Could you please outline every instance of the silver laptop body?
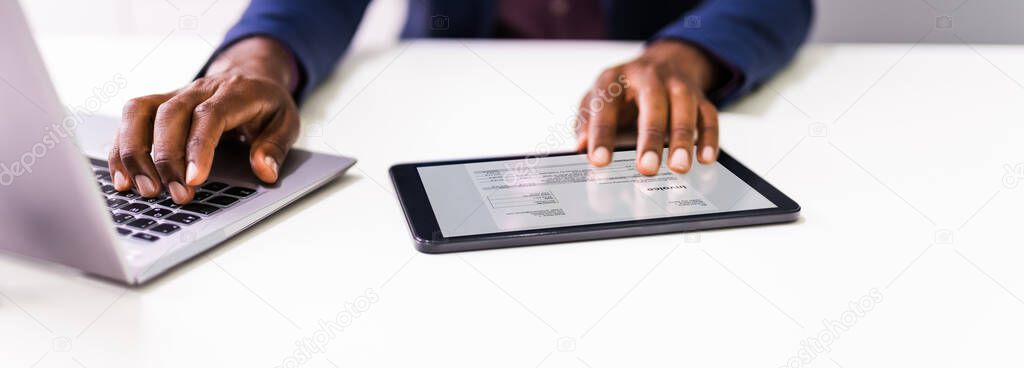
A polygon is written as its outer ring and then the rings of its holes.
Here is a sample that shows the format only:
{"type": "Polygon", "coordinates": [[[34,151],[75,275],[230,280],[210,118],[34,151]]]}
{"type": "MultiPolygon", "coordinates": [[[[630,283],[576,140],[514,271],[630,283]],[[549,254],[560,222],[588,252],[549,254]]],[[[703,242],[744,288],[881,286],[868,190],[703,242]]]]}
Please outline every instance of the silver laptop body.
{"type": "MultiPolygon", "coordinates": [[[[293,149],[282,167],[279,182],[272,186],[262,185],[248,169],[248,148],[240,144],[222,143],[217,152],[211,178],[198,192],[207,192],[194,206],[177,207],[165,197],[147,200],[132,193],[117,193],[112,190],[105,160],[88,158],[79,147],[101,147],[113,137],[118,123],[116,117],[88,118],[66,110],[59,100],[34,42],[22,11],[16,0],[0,0],[0,22],[5,28],[0,34],[0,204],[0,252],[61,264],[94,275],[128,284],[141,284],[235,235],[309,192],[337,178],[355,163],[353,159],[293,149]]],[[[103,152],[87,149],[91,157],[105,157],[103,152]]]]}

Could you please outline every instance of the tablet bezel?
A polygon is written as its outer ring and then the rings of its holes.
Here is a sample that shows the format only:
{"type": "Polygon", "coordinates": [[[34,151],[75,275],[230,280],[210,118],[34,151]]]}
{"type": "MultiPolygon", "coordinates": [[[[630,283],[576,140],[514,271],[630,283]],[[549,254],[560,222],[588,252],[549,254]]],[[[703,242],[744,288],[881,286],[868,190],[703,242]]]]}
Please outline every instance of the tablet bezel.
{"type": "MultiPolygon", "coordinates": [[[[465,164],[472,163],[574,155],[581,154],[574,151],[553,153],[542,156],[534,155],[523,155],[399,164],[390,167],[390,176],[415,241],[420,250],[428,253],[443,252],[441,248],[447,244],[551,235],[569,232],[584,232],[688,222],[717,221],[753,217],[764,217],[776,215],[795,215],[800,212],[800,207],[797,203],[735,159],[724,150],[720,150],[718,162],[776,206],[771,208],[700,214],[576,225],[448,237],[443,235],[419,174],[418,168],[423,167],[465,164]]],[[[616,151],[631,151],[636,149],[630,147],[616,149],[616,151]]]]}

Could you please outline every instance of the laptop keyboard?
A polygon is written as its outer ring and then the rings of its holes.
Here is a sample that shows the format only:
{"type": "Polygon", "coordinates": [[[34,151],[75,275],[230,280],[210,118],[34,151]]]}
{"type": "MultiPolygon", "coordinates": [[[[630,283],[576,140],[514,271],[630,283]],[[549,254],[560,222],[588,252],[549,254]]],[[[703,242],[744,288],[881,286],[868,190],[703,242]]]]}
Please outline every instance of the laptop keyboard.
{"type": "Polygon", "coordinates": [[[175,204],[166,191],[154,198],[144,198],[134,191],[117,192],[112,184],[109,170],[95,164],[94,173],[119,235],[143,242],[154,242],[196,223],[217,215],[226,209],[256,194],[256,189],[240,186],[233,186],[219,181],[210,181],[197,188],[193,201],[184,205],[175,204]]]}

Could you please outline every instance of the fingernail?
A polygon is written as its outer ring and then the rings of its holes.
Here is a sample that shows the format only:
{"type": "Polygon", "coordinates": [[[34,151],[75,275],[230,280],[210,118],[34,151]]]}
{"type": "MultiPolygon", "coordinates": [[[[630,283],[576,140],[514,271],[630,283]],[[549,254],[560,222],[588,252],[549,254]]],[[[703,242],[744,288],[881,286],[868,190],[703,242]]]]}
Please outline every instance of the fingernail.
{"type": "Polygon", "coordinates": [[[652,151],[646,151],[642,156],[640,162],[640,166],[646,171],[650,172],[654,172],[658,171],[659,167],[659,156],[656,152],[652,151]]]}
{"type": "Polygon", "coordinates": [[[193,183],[194,181],[198,175],[198,170],[197,165],[193,162],[189,162],[186,169],[186,182],[189,183],[193,183]]]}
{"type": "Polygon", "coordinates": [[[124,175],[119,171],[115,171],[113,179],[114,185],[117,189],[121,190],[126,189],[129,185],[124,175]]]}
{"type": "Polygon", "coordinates": [[[601,146],[595,149],[592,154],[592,160],[595,164],[602,165],[607,165],[610,161],[611,157],[610,156],[610,152],[608,148],[601,146]]]}
{"type": "Polygon", "coordinates": [[[713,147],[709,146],[705,146],[702,150],[701,152],[702,158],[704,162],[709,162],[713,160],[714,160],[715,150],[713,147]]]}
{"type": "Polygon", "coordinates": [[[135,182],[138,188],[142,194],[147,195],[157,192],[157,189],[154,184],[149,178],[144,175],[136,175],[135,178],[135,182]]]}
{"type": "Polygon", "coordinates": [[[673,170],[681,172],[688,170],[691,164],[691,160],[690,155],[688,150],[684,148],[678,148],[674,150],[674,151],[669,161],[669,165],[671,166],[673,170]]]}
{"type": "Polygon", "coordinates": [[[168,189],[175,200],[180,202],[181,201],[188,197],[188,190],[181,184],[177,182],[172,182],[168,184],[168,189]]]}
{"type": "Polygon", "coordinates": [[[272,172],[275,177],[278,175],[278,164],[276,160],[269,156],[265,156],[264,159],[265,164],[270,168],[272,172]]]}

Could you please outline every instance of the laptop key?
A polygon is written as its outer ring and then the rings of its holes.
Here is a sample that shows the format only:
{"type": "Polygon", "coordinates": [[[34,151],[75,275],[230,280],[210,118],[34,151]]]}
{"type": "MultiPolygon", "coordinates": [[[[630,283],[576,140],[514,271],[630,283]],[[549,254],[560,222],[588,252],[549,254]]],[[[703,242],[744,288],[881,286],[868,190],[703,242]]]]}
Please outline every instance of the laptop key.
{"type": "Polygon", "coordinates": [[[105,194],[111,194],[116,193],[116,189],[111,185],[105,185],[101,186],[101,191],[105,194]]]}
{"type": "Polygon", "coordinates": [[[135,213],[141,213],[146,210],[150,208],[151,207],[147,205],[142,203],[132,203],[128,205],[121,208],[120,207],[121,210],[130,212],[135,213]]]}
{"type": "Polygon", "coordinates": [[[154,235],[149,234],[139,232],[141,233],[137,233],[132,237],[139,239],[147,241],[152,242],[159,240],[159,237],[154,235]]]}
{"type": "Polygon", "coordinates": [[[131,199],[139,198],[141,196],[133,191],[128,191],[126,192],[118,192],[117,195],[124,198],[131,199]]]}
{"type": "Polygon", "coordinates": [[[94,171],[96,179],[110,181],[111,177],[109,172],[105,170],[96,170],[94,171]]]}
{"type": "Polygon", "coordinates": [[[117,208],[128,203],[128,201],[123,199],[117,198],[108,198],[107,200],[107,204],[109,208],[117,208]]]}
{"type": "Polygon", "coordinates": [[[117,213],[112,215],[112,218],[114,222],[120,224],[134,219],[135,217],[129,214],[123,213],[117,213]]]}
{"type": "Polygon", "coordinates": [[[214,206],[200,203],[192,202],[181,207],[181,209],[188,211],[197,213],[205,215],[209,215],[218,211],[221,208],[214,206]]]}
{"type": "Polygon", "coordinates": [[[236,186],[228,189],[222,193],[239,197],[246,197],[256,192],[256,190],[251,188],[241,187],[236,186]]]}
{"type": "Polygon", "coordinates": [[[167,223],[163,223],[152,228],[148,230],[154,232],[165,234],[171,234],[181,229],[178,225],[176,225],[167,223]]]}
{"type": "Polygon", "coordinates": [[[171,199],[167,199],[163,201],[158,203],[161,206],[167,207],[172,209],[176,209],[181,208],[181,205],[177,204],[171,199]]]}
{"type": "Polygon", "coordinates": [[[162,218],[168,215],[173,213],[173,211],[167,209],[161,208],[154,208],[144,213],[147,217],[148,216],[156,218],[162,218]]]}
{"type": "Polygon", "coordinates": [[[214,194],[213,193],[205,191],[198,191],[200,192],[196,192],[193,198],[193,201],[202,201],[212,196],[214,194]]]}
{"type": "Polygon", "coordinates": [[[227,196],[217,196],[206,200],[206,204],[207,203],[215,204],[221,206],[229,206],[233,204],[238,201],[238,198],[227,196]]]}
{"type": "Polygon", "coordinates": [[[155,224],[157,222],[151,219],[145,218],[141,218],[130,222],[127,224],[128,226],[140,229],[145,229],[155,224]]]}
{"type": "Polygon", "coordinates": [[[185,213],[176,213],[169,216],[164,219],[180,223],[187,225],[191,224],[200,220],[200,217],[191,214],[185,213]]]}
{"type": "Polygon", "coordinates": [[[139,201],[151,204],[157,204],[162,201],[168,198],[166,195],[159,195],[159,196],[151,198],[142,198],[138,199],[139,201]]]}
{"type": "Polygon", "coordinates": [[[203,185],[202,185],[201,189],[213,192],[218,192],[228,187],[228,184],[223,183],[219,182],[209,182],[203,185]]]}
{"type": "Polygon", "coordinates": [[[132,231],[127,229],[121,228],[116,228],[117,232],[121,235],[123,236],[128,235],[132,233],[132,231]]]}

